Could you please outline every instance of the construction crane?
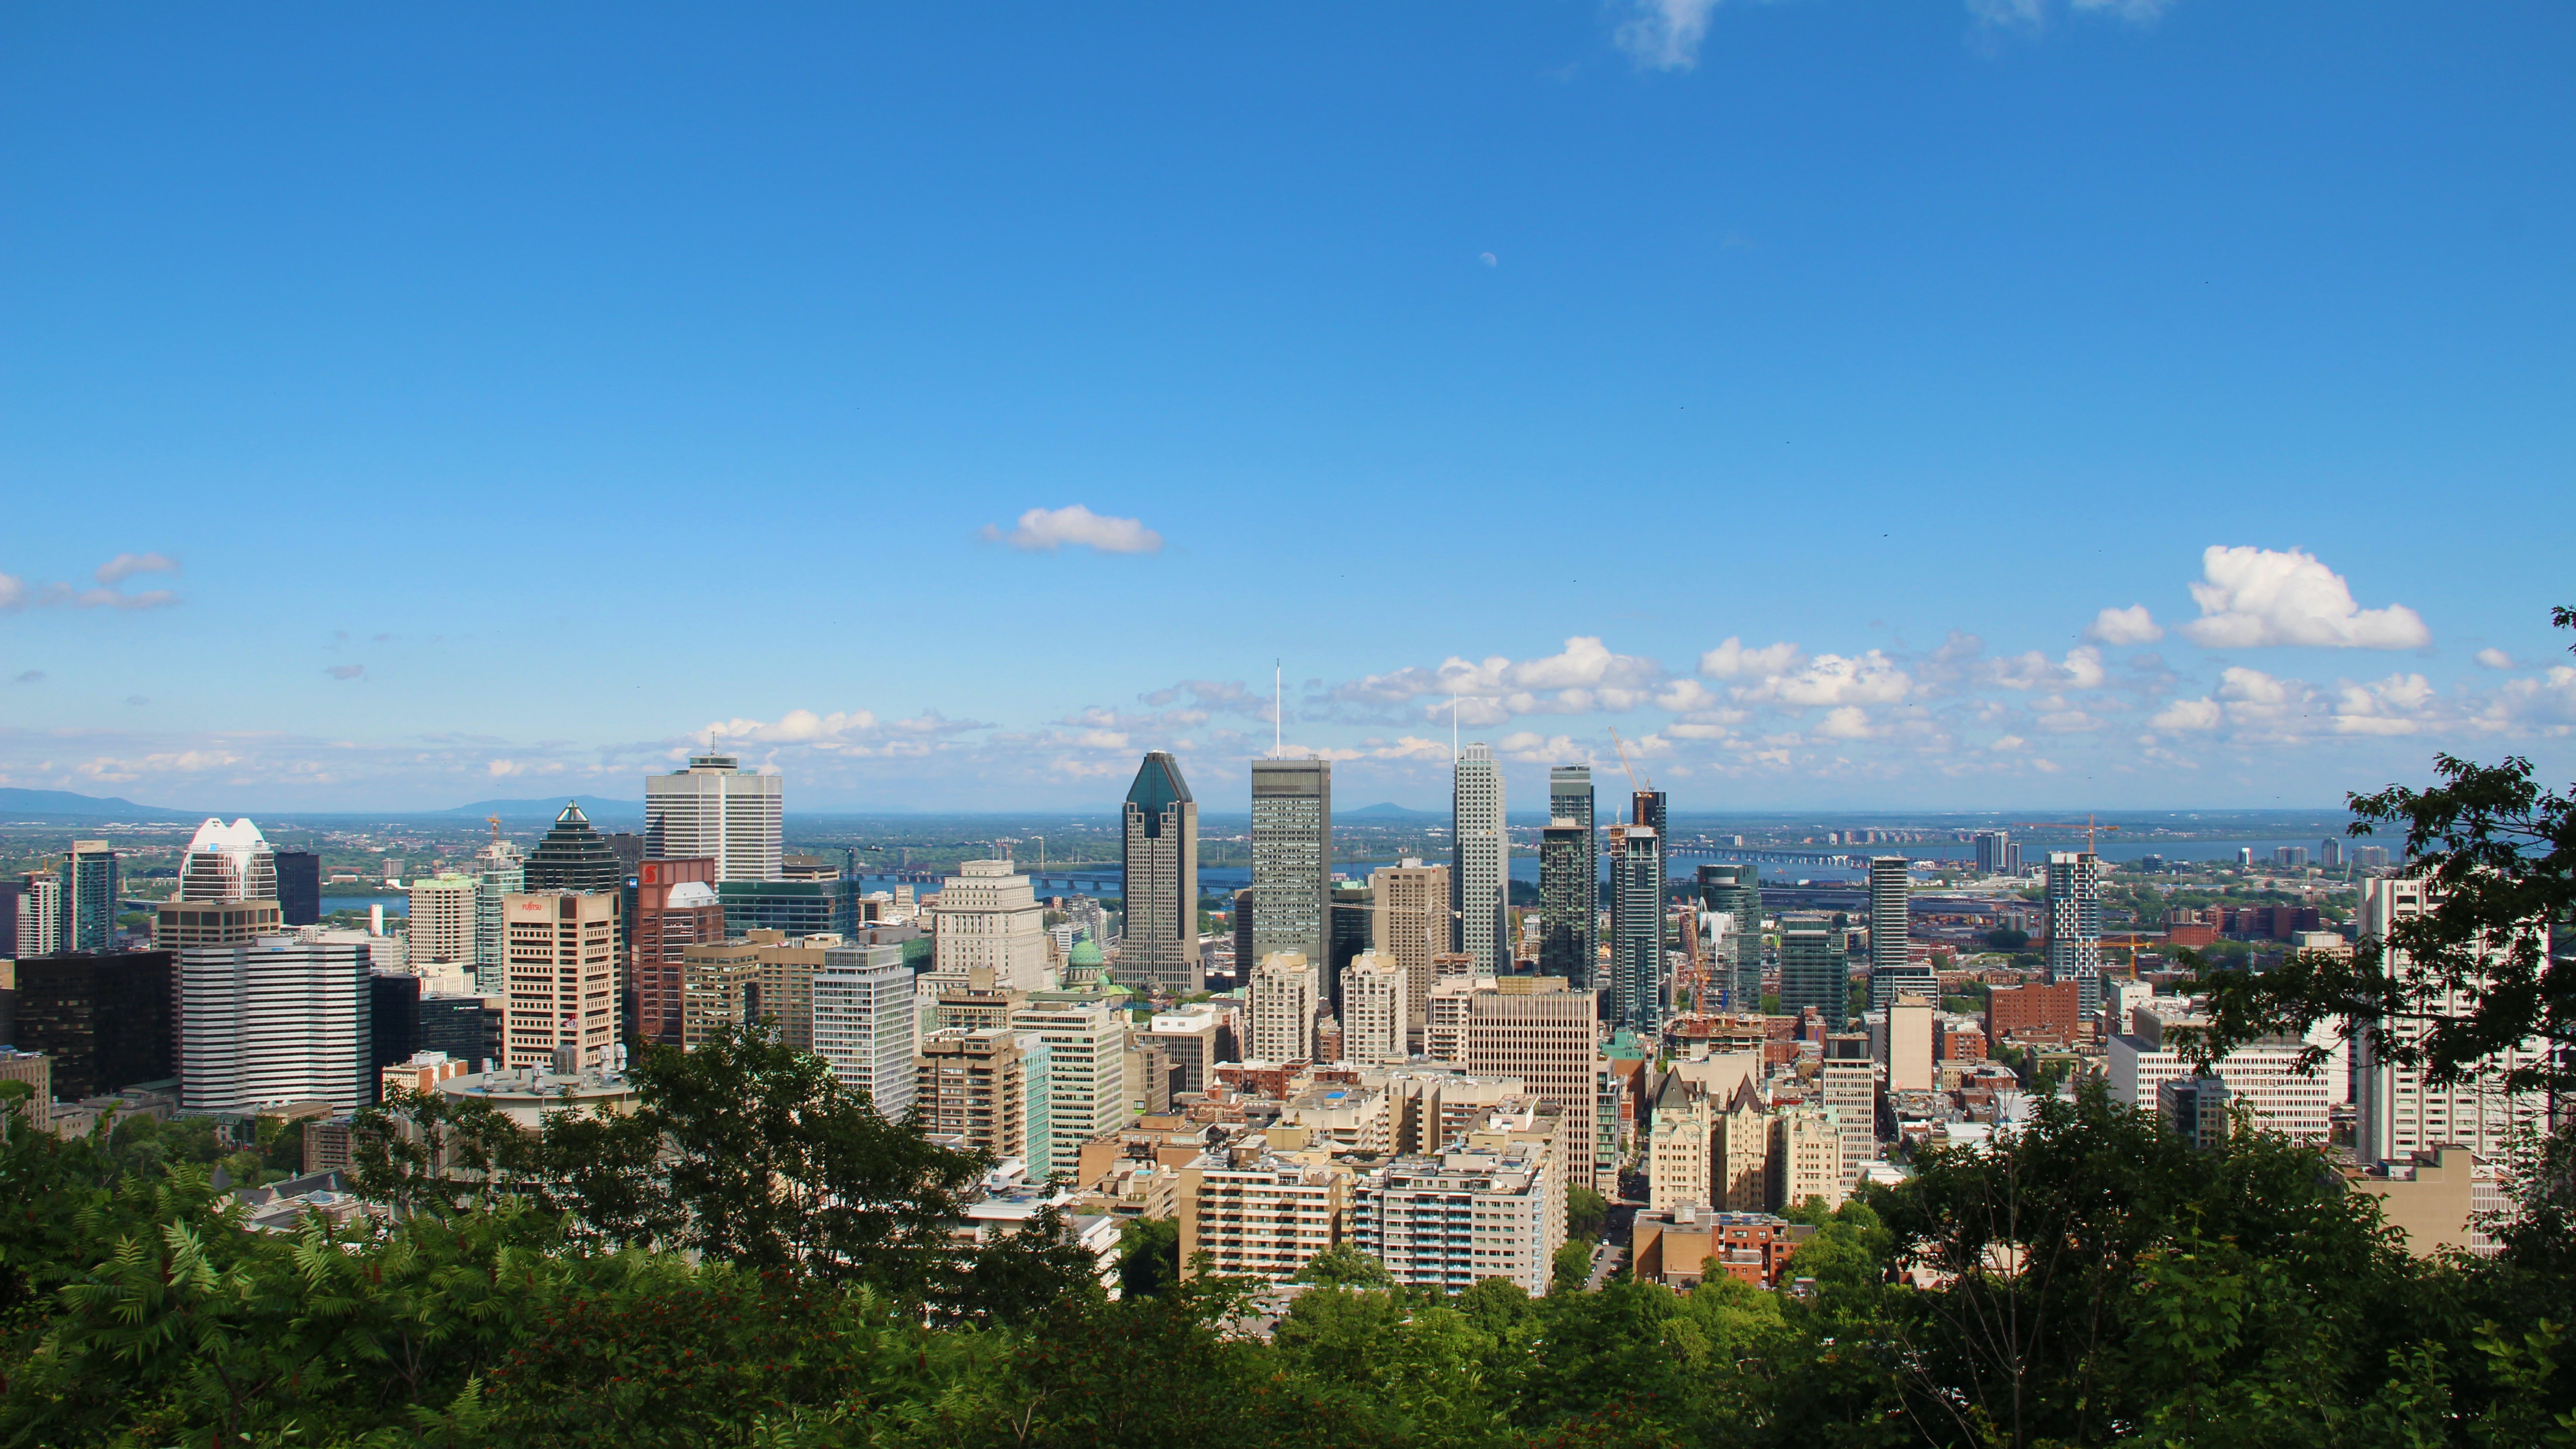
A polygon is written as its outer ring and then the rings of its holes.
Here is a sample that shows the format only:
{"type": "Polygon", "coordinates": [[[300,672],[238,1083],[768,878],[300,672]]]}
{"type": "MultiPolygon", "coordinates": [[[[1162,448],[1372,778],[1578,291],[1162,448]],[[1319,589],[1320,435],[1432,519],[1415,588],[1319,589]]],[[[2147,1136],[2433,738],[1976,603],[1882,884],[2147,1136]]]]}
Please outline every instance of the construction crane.
{"type": "Polygon", "coordinates": [[[1624,744],[1615,728],[1608,729],[1614,741],[1614,745],[1622,764],[1632,783],[1632,789],[1639,792],[1650,790],[1652,786],[1650,778],[1642,780],[1624,752],[1624,744]]]}
{"type": "Polygon", "coordinates": [[[496,814],[487,817],[487,822],[491,830],[493,845],[498,846],[501,836],[501,820],[496,814]]]}
{"type": "Polygon", "coordinates": [[[2083,830],[2087,836],[2087,853],[2095,853],[2095,834],[2100,833],[2117,832],[2122,826],[2101,824],[2089,813],[2086,822],[2010,822],[2015,828],[2083,830]]]}

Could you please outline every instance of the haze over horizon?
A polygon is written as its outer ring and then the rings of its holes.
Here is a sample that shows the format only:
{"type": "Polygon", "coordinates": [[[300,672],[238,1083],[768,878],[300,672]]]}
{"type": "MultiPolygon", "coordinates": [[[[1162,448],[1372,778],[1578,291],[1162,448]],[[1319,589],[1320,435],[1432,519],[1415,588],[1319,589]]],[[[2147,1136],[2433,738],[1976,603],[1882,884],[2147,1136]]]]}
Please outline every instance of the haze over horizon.
{"type": "Polygon", "coordinates": [[[0,15],[0,306],[14,344],[0,354],[0,784],[195,808],[432,811],[490,798],[629,795],[709,741],[786,776],[791,811],[1083,810],[1117,799],[1144,749],[1172,748],[1211,811],[1233,811],[1273,734],[1271,668],[1284,669],[1285,744],[1335,758],[1338,800],[1444,810],[1452,729],[1498,748],[1518,816],[1562,762],[1623,788],[1611,726],[1682,812],[2335,808],[2346,790],[2426,780],[2436,750],[2576,768],[2576,666],[2547,609],[2574,603],[2569,386],[2576,381],[2576,15],[2563,6],[1864,5],[1664,3],[1114,14],[471,6],[424,12],[13,9],[0,15]]]}

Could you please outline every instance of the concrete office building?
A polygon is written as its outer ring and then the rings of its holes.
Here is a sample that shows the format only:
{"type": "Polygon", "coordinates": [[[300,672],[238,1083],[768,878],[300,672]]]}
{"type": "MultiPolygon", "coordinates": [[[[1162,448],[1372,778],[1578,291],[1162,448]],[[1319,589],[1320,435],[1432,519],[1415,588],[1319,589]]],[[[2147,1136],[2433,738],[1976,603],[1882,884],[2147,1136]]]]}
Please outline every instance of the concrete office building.
{"type": "MultiPolygon", "coordinates": [[[[2502,1157],[2509,1141],[2520,1129],[2547,1126],[2550,1105],[2545,1092],[2505,1090],[2506,1074],[2547,1065],[2547,1042],[2531,1037],[2485,1059],[2468,1079],[2448,1086],[2429,1082],[2423,1069],[2391,1059],[2390,1047],[2419,1042],[2434,1022],[2428,1015],[2359,1022],[2353,1037],[2356,1154],[2363,1163],[2404,1162],[2444,1146],[2460,1146],[2492,1163],[2502,1157]]],[[[2396,923],[2431,911],[2440,897],[2434,882],[2417,877],[2380,877],[2364,881],[2358,934],[2385,940],[2396,923]]],[[[2465,1015],[2473,1005],[2462,992],[2445,991],[2426,1004],[2437,1014],[2465,1015]]],[[[2405,952],[2390,950],[2386,968],[2402,977],[2413,968],[2405,952]]],[[[2565,951],[2563,927],[2559,949],[2565,951]]]]}
{"type": "Polygon", "coordinates": [[[1002,990],[1029,991],[1047,987],[1048,956],[1043,914],[1030,877],[1017,872],[1011,859],[961,861],[957,874],[944,879],[934,920],[934,976],[962,984],[973,970],[989,970],[1002,990]]]}
{"type": "Polygon", "coordinates": [[[1508,843],[1505,828],[1505,790],[1499,766],[1489,745],[1477,742],[1465,746],[1454,763],[1451,892],[1451,906],[1457,922],[1454,948],[1475,958],[1479,974],[1508,975],[1513,961],[1507,916],[1508,843]]]}
{"type": "Polygon", "coordinates": [[[1155,1013],[1138,1037],[1138,1046],[1165,1052],[1179,1074],[1173,1089],[1179,1092],[1203,1092],[1215,1081],[1214,1070],[1219,1062],[1239,1059],[1245,1052],[1236,1037],[1232,1010],[1209,1002],[1198,1002],[1155,1013]]]}
{"type": "Polygon", "coordinates": [[[408,889],[410,930],[406,959],[406,968],[417,975],[473,974],[475,967],[479,883],[474,877],[451,873],[414,881],[408,889]]]}
{"type": "Polygon", "coordinates": [[[1252,969],[1249,992],[1249,1058],[1279,1063],[1314,1060],[1316,1014],[1322,996],[1316,967],[1299,952],[1280,952],[1264,958],[1252,969]]]}
{"type": "Polygon", "coordinates": [[[2101,897],[2104,875],[2098,855],[2088,852],[2051,852],[2047,861],[2046,900],[2049,933],[2045,959],[2050,984],[2076,983],[2080,1013],[2087,1016],[2097,1014],[2101,1007],[2102,939],[2103,914],[2101,897]]]}
{"type": "Polygon", "coordinates": [[[904,963],[900,944],[827,947],[824,966],[813,975],[811,986],[814,1049],[843,1086],[866,1092],[879,1114],[899,1120],[911,1109],[918,1083],[914,1060],[919,1044],[913,973],[904,963]]]}
{"type": "Polygon", "coordinates": [[[1624,825],[1610,827],[1612,942],[1610,981],[1614,1024],[1635,1031],[1656,1031],[1662,1022],[1664,966],[1662,885],[1664,869],[1661,839],[1650,825],[1624,825]]]}
{"type": "Polygon", "coordinates": [[[1403,973],[1371,951],[1357,957],[1343,975],[1343,1060],[1361,1066],[1402,1063],[1407,1057],[1405,983],[1403,973]]]}
{"type": "Polygon", "coordinates": [[[1795,1017],[1809,1007],[1817,1008],[1829,1028],[1839,1029],[1849,1017],[1849,983],[1846,932],[1832,925],[1830,917],[1820,912],[1785,913],[1780,919],[1780,974],[1779,1005],[1781,1013],[1795,1017]]]}
{"type": "Polygon", "coordinates": [[[1845,1194],[1857,1186],[1861,1165],[1876,1156],[1877,1065],[1872,1054],[1870,1037],[1864,1033],[1837,1033],[1827,1037],[1819,1075],[1819,1103],[1834,1115],[1843,1140],[1842,1167],[1845,1194]]]}
{"type": "Polygon", "coordinates": [[[780,880],[782,876],[783,776],[741,772],[737,756],[711,752],[690,757],[684,770],[646,776],[644,859],[706,858],[716,862],[716,882],[780,880]]]}
{"type": "Polygon", "coordinates": [[[98,953],[114,950],[121,883],[119,854],[104,840],[74,840],[60,868],[60,949],[71,952],[98,953]]]}
{"type": "MultiPolygon", "coordinates": [[[[715,862],[707,857],[676,860],[647,860],[638,867],[633,918],[628,931],[628,982],[637,997],[636,1025],[641,1040],[676,1045],[683,1041],[683,956],[692,947],[723,943],[726,918],[714,885],[715,862]]],[[[907,1046],[904,1067],[908,1076],[910,1051],[907,1046]]]]}
{"type": "Polygon", "coordinates": [[[1123,806],[1123,851],[1124,929],[1113,971],[1120,984],[1177,996],[1201,990],[1204,983],[1198,941],[1198,826],[1196,806],[1173,755],[1159,750],[1146,754],[1123,806]]]}
{"type": "Polygon", "coordinates": [[[1021,1003],[1010,1011],[1011,1029],[1043,1041],[1047,1050],[1047,1149],[1027,1163],[1032,1180],[1055,1174],[1069,1180],[1076,1176],[1083,1144],[1126,1128],[1144,1088],[1142,1059],[1128,1052],[1125,1016],[1105,1001],[1040,1000],[1021,1003]]]}
{"type": "Polygon", "coordinates": [[[38,871],[29,873],[0,897],[0,907],[8,908],[14,929],[9,951],[1,959],[16,959],[57,954],[63,950],[62,939],[63,916],[61,880],[56,874],[38,871]]]}
{"type": "Polygon", "coordinates": [[[1550,770],[1549,823],[1542,835],[1540,882],[1542,924],[1538,974],[1564,976],[1578,990],[1591,989],[1598,961],[1600,896],[1595,791],[1590,766],[1557,766],[1550,770]]]}
{"type": "MultiPolygon", "coordinates": [[[[1595,1077],[1597,1022],[1594,994],[1570,989],[1560,978],[1504,977],[1470,995],[1465,1030],[1465,1062],[1472,1074],[1517,1078],[1527,1091],[1563,1110],[1569,1144],[1593,1142],[1597,1084],[1595,1077]]],[[[1569,1148],[1564,1165],[1568,1184],[1592,1187],[1595,1167],[1587,1153],[1569,1148]]]]}
{"type": "Polygon", "coordinates": [[[1254,963],[1278,952],[1297,952],[1317,967],[1319,979],[1329,958],[1331,898],[1331,764],[1324,760],[1256,760],[1251,765],[1251,957],[1237,961],[1238,978],[1254,963]]]}
{"type": "Polygon", "coordinates": [[[556,1069],[559,1052],[567,1053],[575,1071],[608,1066],[617,1026],[617,924],[620,902],[617,893],[565,891],[513,893],[504,898],[507,1002],[502,1058],[503,1069],[556,1069]]]}
{"type": "Polygon", "coordinates": [[[1931,1091],[1937,1084],[1934,1066],[1934,999],[1902,993],[1891,1000],[1886,1010],[1886,1084],[1889,1091],[1931,1091]]]}
{"type": "Polygon", "coordinates": [[[1407,1031],[1414,1031],[1425,1021],[1427,999],[1436,981],[1434,957],[1449,953],[1452,939],[1452,893],[1450,867],[1439,865],[1427,866],[1417,859],[1404,859],[1398,866],[1378,868],[1371,876],[1372,947],[1381,962],[1399,971],[1404,977],[1407,1031]]]}
{"type": "Polygon", "coordinates": [[[192,948],[178,954],[182,1005],[182,1109],[193,1113],[243,1113],[265,1103],[325,1100],[338,1112],[373,1104],[377,1079],[373,1057],[373,985],[368,948],[354,940],[307,940],[278,935],[251,942],[192,948]]]}

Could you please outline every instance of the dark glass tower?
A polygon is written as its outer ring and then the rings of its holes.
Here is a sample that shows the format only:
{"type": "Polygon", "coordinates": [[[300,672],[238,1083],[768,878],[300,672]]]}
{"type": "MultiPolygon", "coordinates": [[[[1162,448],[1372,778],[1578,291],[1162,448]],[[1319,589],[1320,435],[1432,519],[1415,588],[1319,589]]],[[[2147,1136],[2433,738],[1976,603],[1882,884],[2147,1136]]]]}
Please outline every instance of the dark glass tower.
{"type": "Polygon", "coordinates": [[[15,1047],[44,1054],[53,1059],[52,1089],[58,1099],[70,1101],[176,1076],[173,955],[162,950],[112,954],[80,953],[20,960],[14,970],[15,1047]]]}
{"type": "Polygon", "coordinates": [[[550,830],[524,861],[523,891],[534,893],[567,890],[582,892],[618,891],[626,873],[607,839],[594,829],[576,803],[568,801],[550,830]]]}
{"type": "Polygon", "coordinates": [[[1594,876],[1592,832],[1588,826],[1560,817],[1553,820],[1542,832],[1539,868],[1540,916],[1539,975],[1565,978],[1575,990],[1591,990],[1596,955],[1592,943],[1597,930],[1598,881],[1594,876]]]}
{"type": "Polygon", "coordinates": [[[277,851],[273,855],[282,924],[289,926],[318,924],[320,917],[320,856],[315,852],[277,851]]]}
{"type": "Polygon", "coordinates": [[[1196,806],[1173,755],[1157,750],[1146,755],[1133,782],[1123,810],[1122,878],[1124,927],[1114,975],[1122,984],[1179,995],[1202,990],[1203,977],[1198,946],[1198,867],[1196,806]]]}

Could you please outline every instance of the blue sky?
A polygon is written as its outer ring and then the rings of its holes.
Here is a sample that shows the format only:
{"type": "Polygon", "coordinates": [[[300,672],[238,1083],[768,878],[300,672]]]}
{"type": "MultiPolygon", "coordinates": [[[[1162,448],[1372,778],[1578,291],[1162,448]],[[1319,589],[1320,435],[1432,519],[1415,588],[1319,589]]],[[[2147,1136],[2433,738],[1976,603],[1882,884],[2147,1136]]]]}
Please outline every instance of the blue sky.
{"type": "Polygon", "coordinates": [[[2546,608],[2576,601],[2576,12],[2560,4],[1625,2],[1451,6],[857,7],[8,7],[0,33],[0,782],[204,808],[437,807],[495,795],[622,793],[708,731],[790,776],[790,808],[1079,807],[1115,798],[1145,747],[1178,748],[1204,800],[1236,803],[1284,660],[1290,745],[1335,752],[1343,801],[1443,802],[1451,699],[1531,801],[1549,761],[1610,758],[1615,724],[1683,809],[2333,804],[2344,789],[2422,777],[2436,748],[2576,766],[2576,672],[2546,608]]]}

